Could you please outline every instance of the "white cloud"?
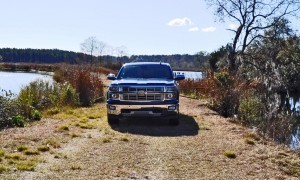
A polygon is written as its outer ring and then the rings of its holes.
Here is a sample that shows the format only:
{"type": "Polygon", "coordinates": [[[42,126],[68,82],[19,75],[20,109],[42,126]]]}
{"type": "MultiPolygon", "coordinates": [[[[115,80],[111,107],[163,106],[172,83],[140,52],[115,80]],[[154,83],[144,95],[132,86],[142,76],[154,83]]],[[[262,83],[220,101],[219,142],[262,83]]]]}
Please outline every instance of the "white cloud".
{"type": "Polygon", "coordinates": [[[197,27],[193,27],[188,30],[190,32],[194,32],[199,31],[199,28],[197,27]]]}
{"type": "Polygon", "coordinates": [[[210,26],[212,27],[202,28],[203,33],[204,32],[212,32],[216,31],[216,27],[214,27],[210,26]]]}
{"type": "Polygon", "coordinates": [[[172,20],[169,22],[168,23],[169,26],[185,26],[192,25],[193,23],[189,18],[185,17],[183,18],[176,18],[172,20]]]}
{"type": "Polygon", "coordinates": [[[238,25],[234,24],[230,24],[228,25],[229,29],[236,30],[238,27],[238,25]]]}

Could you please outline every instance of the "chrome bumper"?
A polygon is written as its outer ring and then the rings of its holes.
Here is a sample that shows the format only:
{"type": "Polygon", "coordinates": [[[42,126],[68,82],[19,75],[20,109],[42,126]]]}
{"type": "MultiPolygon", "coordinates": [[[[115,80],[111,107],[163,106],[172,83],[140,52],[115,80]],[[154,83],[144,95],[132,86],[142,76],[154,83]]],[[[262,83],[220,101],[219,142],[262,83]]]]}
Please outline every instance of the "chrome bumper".
{"type": "Polygon", "coordinates": [[[129,117],[153,117],[172,116],[177,116],[179,112],[179,105],[177,104],[157,105],[121,105],[107,104],[107,111],[108,115],[118,116],[129,117]]]}

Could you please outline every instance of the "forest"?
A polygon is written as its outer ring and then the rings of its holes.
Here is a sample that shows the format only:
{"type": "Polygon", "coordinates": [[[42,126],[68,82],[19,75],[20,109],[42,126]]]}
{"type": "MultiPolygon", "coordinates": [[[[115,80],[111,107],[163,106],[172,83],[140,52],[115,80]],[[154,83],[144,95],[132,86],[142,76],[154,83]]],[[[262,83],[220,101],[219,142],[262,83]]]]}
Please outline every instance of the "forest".
{"type": "Polygon", "coordinates": [[[109,55],[97,56],[89,55],[84,53],[78,52],[67,51],[55,49],[27,49],[5,48],[0,48],[0,61],[8,63],[40,63],[47,64],[60,63],[79,64],[92,63],[96,63],[100,65],[114,69],[118,69],[122,63],[139,61],[140,62],[150,61],[165,62],[170,63],[174,67],[178,69],[189,70],[199,70],[199,68],[208,63],[209,56],[208,53],[201,52],[195,55],[190,55],[186,54],[182,55],[177,54],[175,55],[142,55],[122,56],[118,57],[109,55]]]}

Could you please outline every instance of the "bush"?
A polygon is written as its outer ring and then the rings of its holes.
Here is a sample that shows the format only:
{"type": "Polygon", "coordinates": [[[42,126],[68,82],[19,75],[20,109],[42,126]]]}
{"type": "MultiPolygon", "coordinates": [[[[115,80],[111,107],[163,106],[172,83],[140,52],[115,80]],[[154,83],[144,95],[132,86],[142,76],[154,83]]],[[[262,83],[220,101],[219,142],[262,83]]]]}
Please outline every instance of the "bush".
{"type": "Polygon", "coordinates": [[[239,107],[238,112],[240,120],[248,125],[250,125],[257,126],[262,120],[265,113],[264,106],[262,102],[256,97],[252,95],[248,94],[248,95],[241,98],[239,107]]]}
{"type": "MultiPolygon", "coordinates": [[[[55,71],[54,80],[55,80],[62,83],[67,82],[71,84],[76,90],[79,94],[79,100],[81,105],[84,106],[90,106],[93,104],[94,100],[98,98],[103,96],[103,83],[100,81],[98,72],[99,70],[92,67],[86,66],[74,66],[70,65],[68,66],[66,65],[59,70],[55,71]]],[[[70,92],[66,92],[66,98],[67,100],[70,96],[70,92]]]]}
{"type": "Polygon", "coordinates": [[[38,110],[34,110],[32,116],[33,120],[41,120],[42,116],[40,112],[38,110]]]}
{"type": "Polygon", "coordinates": [[[9,92],[2,90],[2,94],[0,96],[0,129],[5,127],[9,127],[14,125],[13,121],[13,117],[18,115],[19,114],[19,110],[17,107],[17,103],[12,98],[13,94],[9,92]]]}
{"type": "Polygon", "coordinates": [[[48,82],[40,81],[36,81],[31,83],[27,86],[21,89],[19,96],[17,98],[18,105],[22,116],[23,116],[29,119],[36,120],[41,120],[41,114],[39,111],[51,108],[65,106],[74,106],[78,105],[78,101],[79,97],[75,90],[69,83],[65,83],[61,84],[59,83],[49,84],[48,82]]]}
{"type": "Polygon", "coordinates": [[[13,125],[19,127],[24,127],[25,121],[23,116],[17,115],[19,116],[14,116],[12,119],[13,125]]]}

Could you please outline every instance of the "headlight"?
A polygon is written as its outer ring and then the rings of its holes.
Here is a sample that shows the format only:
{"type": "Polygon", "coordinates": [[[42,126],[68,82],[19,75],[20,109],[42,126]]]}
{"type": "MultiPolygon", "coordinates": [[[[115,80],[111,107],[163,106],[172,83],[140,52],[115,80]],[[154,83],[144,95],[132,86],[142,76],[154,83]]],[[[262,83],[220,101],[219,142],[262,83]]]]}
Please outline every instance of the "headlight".
{"type": "Polygon", "coordinates": [[[173,93],[169,93],[165,94],[165,99],[172,99],[176,98],[176,94],[174,91],[173,93]]]}
{"type": "Polygon", "coordinates": [[[112,94],[109,94],[109,98],[117,100],[115,99],[119,99],[119,94],[114,93],[110,93],[112,94]]]}
{"type": "Polygon", "coordinates": [[[119,87],[117,86],[110,86],[109,89],[109,91],[116,92],[120,91],[119,90],[119,87]]]}
{"type": "Polygon", "coordinates": [[[176,86],[170,86],[168,87],[167,85],[166,90],[166,92],[176,92],[177,89],[176,86]]]}

